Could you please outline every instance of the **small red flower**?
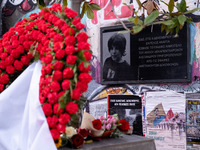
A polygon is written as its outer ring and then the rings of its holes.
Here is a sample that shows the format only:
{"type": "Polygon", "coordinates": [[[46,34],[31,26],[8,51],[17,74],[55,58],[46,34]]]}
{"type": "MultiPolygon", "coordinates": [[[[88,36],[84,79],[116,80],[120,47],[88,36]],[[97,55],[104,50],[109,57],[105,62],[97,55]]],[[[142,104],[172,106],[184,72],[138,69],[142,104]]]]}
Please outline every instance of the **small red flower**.
{"type": "Polygon", "coordinates": [[[80,30],[84,28],[86,26],[80,22],[75,25],[78,30],[80,30]]]}
{"type": "Polygon", "coordinates": [[[70,88],[70,84],[71,84],[69,80],[65,80],[61,83],[63,84],[61,85],[63,90],[65,90],[65,91],[69,89],[70,88]]]}
{"type": "Polygon", "coordinates": [[[56,129],[51,129],[50,131],[52,136],[54,140],[58,140],[58,139],[60,136],[60,134],[58,130],[56,129]]]}
{"type": "Polygon", "coordinates": [[[82,95],[79,89],[78,90],[77,88],[73,90],[71,95],[72,99],[77,100],[79,100],[81,95],[82,95]]]}
{"type": "Polygon", "coordinates": [[[84,32],[80,32],[76,37],[77,41],[80,42],[87,42],[88,38],[88,35],[84,32]]]}
{"type": "Polygon", "coordinates": [[[70,65],[72,65],[76,62],[77,56],[72,55],[68,55],[66,59],[66,62],[70,65]]]}
{"type": "Polygon", "coordinates": [[[118,126],[118,129],[122,132],[127,132],[128,131],[130,127],[129,126],[129,122],[125,120],[127,119],[121,119],[119,122],[121,125],[118,126]]]}
{"type": "Polygon", "coordinates": [[[66,106],[66,111],[70,114],[75,114],[78,110],[78,105],[77,104],[73,102],[69,102],[66,106]]]}
{"type": "Polygon", "coordinates": [[[65,79],[69,79],[73,77],[73,71],[71,67],[68,67],[64,69],[63,72],[63,76],[65,79]]]}
{"type": "Polygon", "coordinates": [[[47,118],[47,122],[50,128],[55,128],[58,121],[58,118],[55,116],[51,116],[53,117],[50,116],[48,117],[47,118]]]}
{"type": "Polygon", "coordinates": [[[58,123],[56,127],[56,128],[60,133],[64,133],[66,128],[66,125],[58,123]]]}
{"type": "Polygon", "coordinates": [[[84,144],[84,140],[83,136],[79,134],[76,134],[71,137],[71,138],[73,145],[75,148],[79,148],[84,144]]]}
{"type": "Polygon", "coordinates": [[[102,124],[100,119],[96,119],[92,121],[93,126],[96,130],[100,130],[102,128],[102,124]]]}
{"type": "Polygon", "coordinates": [[[63,63],[57,60],[56,60],[54,64],[54,65],[53,69],[56,70],[62,70],[63,66],[63,63]]]}
{"type": "Polygon", "coordinates": [[[63,115],[62,113],[59,117],[59,121],[60,123],[65,125],[69,122],[70,118],[71,118],[69,114],[65,113],[63,115]]]}
{"type": "Polygon", "coordinates": [[[46,116],[50,116],[51,115],[53,111],[52,112],[52,108],[51,104],[47,103],[45,103],[42,108],[45,115],[46,116]]]}
{"type": "Polygon", "coordinates": [[[78,131],[78,133],[82,135],[84,138],[88,136],[89,134],[88,130],[79,128],[78,131]]]}
{"type": "Polygon", "coordinates": [[[87,61],[90,61],[92,57],[92,55],[89,51],[85,51],[84,50],[83,55],[87,61]]]}
{"type": "Polygon", "coordinates": [[[75,51],[75,47],[72,45],[68,45],[65,49],[66,54],[68,55],[72,55],[75,51]]]}
{"type": "Polygon", "coordinates": [[[62,71],[58,70],[55,70],[53,76],[53,81],[62,81],[63,77],[63,75],[62,71]]]}
{"type": "Polygon", "coordinates": [[[60,115],[61,114],[64,112],[64,109],[60,108],[59,110],[59,103],[55,103],[57,104],[54,104],[53,109],[54,114],[60,115]]]}
{"type": "Polygon", "coordinates": [[[10,65],[6,67],[6,72],[9,74],[13,74],[15,72],[15,68],[11,65],[10,65]]]}
{"type": "Polygon", "coordinates": [[[14,66],[16,70],[20,71],[23,70],[23,63],[21,61],[17,60],[14,61],[14,66]]]}
{"type": "Polygon", "coordinates": [[[51,104],[54,104],[58,102],[58,97],[56,92],[52,92],[54,93],[48,93],[47,98],[48,98],[48,102],[51,104]]]}
{"type": "Polygon", "coordinates": [[[55,81],[52,81],[50,87],[53,92],[58,92],[60,90],[60,86],[59,82],[55,81]]]}

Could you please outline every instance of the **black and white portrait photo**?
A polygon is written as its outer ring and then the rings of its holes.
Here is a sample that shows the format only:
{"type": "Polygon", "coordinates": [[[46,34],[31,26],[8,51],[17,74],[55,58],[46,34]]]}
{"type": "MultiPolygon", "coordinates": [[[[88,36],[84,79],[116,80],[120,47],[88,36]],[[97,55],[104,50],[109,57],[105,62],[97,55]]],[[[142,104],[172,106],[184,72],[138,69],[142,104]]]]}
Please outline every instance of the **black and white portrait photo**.
{"type": "Polygon", "coordinates": [[[131,65],[131,55],[130,48],[131,50],[130,41],[130,33],[128,32],[124,32],[124,33],[120,31],[111,31],[113,32],[108,32],[102,33],[101,41],[102,43],[101,48],[102,56],[101,61],[102,59],[102,80],[105,81],[121,81],[132,80],[133,78],[133,69],[131,65]]]}

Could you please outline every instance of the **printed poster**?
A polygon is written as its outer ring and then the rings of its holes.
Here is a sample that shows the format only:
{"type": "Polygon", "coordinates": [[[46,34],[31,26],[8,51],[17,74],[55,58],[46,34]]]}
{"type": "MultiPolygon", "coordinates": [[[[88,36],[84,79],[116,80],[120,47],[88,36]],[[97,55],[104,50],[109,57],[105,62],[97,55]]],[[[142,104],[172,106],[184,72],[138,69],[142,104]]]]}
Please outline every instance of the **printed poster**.
{"type": "Polygon", "coordinates": [[[168,91],[155,91],[153,92],[146,92],[145,97],[146,103],[145,114],[146,132],[145,136],[149,138],[151,138],[155,140],[156,148],[158,150],[185,150],[186,148],[186,141],[185,120],[185,96],[184,94],[168,91]]]}
{"type": "Polygon", "coordinates": [[[186,134],[187,144],[191,143],[192,144],[200,144],[200,93],[187,93],[186,96],[186,128],[186,134]]]}

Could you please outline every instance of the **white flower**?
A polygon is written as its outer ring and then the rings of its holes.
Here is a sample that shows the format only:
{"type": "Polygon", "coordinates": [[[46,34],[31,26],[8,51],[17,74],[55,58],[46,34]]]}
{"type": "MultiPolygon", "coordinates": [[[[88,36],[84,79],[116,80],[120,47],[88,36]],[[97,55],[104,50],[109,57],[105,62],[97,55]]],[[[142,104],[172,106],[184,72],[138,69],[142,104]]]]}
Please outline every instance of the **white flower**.
{"type": "Polygon", "coordinates": [[[67,127],[66,127],[65,131],[67,138],[70,138],[77,133],[76,129],[71,126],[67,127]]]}

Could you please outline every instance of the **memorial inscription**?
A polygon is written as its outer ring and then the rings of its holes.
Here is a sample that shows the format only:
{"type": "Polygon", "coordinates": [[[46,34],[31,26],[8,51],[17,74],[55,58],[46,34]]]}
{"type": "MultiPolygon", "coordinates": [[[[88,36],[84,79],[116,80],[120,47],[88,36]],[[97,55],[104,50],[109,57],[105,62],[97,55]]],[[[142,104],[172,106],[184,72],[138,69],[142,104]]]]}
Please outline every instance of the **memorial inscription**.
{"type": "MultiPolygon", "coordinates": [[[[139,33],[135,35],[130,34],[130,64],[132,71],[135,75],[133,77],[129,77],[130,80],[126,81],[126,80],[117,79],[116,81],[102,80],[102,83],[110,84],[117,83],[152,83],[157,82],[161,83],[166,82],[191,82],[191,76],[190,55],[190,39],[189,26],[185,25],[182,30],[179,31],[178,36],[175,36],[175,34],[170,34],[166,35],[166,32],[160,32],[161,28],[159,25],[155,25],[152,27],[148,27],[139,33]]],[[[103,27],[101,30],[101,35],[109,32],[118,31],[119,33],[124,30],[122,26],[114,26],[114,28],[108,27],[103,27]]],[[[101,47],[106,44],[101,41],[101,47]]],[[[104,50],[101,48],[102,57],[103,56],[104,50]]],[[[131,27],[131,24],[126,26],[131,27]]]]}

